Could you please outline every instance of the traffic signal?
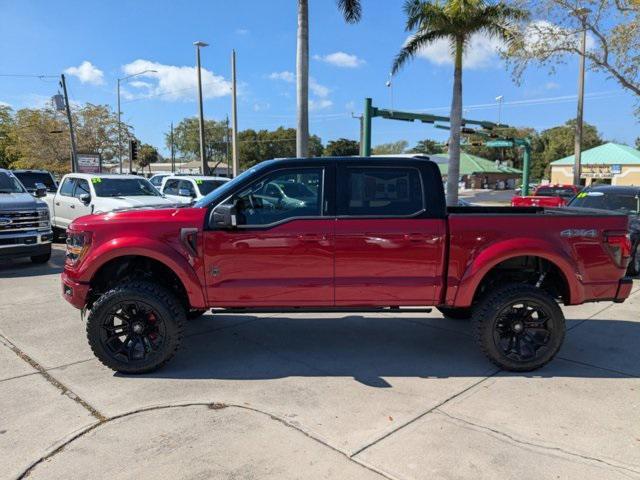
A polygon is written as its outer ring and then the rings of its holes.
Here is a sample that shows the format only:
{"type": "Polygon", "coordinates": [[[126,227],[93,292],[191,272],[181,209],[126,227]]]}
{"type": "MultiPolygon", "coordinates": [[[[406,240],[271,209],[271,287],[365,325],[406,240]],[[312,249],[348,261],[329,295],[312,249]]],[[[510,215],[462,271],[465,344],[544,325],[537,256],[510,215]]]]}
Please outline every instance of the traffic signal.
{"type": "Polygon", "coordinates": [[[136,140],[130,140],[129,143],[129,148],[130,158],[132,162],[136,162],[138,159],[138,141],[136,140]]]}

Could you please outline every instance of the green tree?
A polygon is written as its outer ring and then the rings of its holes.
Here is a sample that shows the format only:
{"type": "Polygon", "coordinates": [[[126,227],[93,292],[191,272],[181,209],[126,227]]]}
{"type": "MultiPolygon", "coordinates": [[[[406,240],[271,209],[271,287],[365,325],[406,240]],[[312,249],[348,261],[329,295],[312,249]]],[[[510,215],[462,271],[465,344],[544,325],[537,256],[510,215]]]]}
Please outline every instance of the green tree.
{"type": "Polygon", "coordinates": [[[13,111],[10,106],[0,105],[0,168],[8,168],[15,159],[14,155],[10,154],[11,136],[11,132],[14,127],[13,111]]]}
{"type": "Polygon", "coordinates": [[[409,143],[405,140],[399,140],[399,141],[383,144],[378,145],[372,148],[372,152],[374,155],[397,154],[404,153],[409,143]]]}
{"type": "MultiPolygon", "coordinates": [[[[640,2],[636,0],[617,0],[613,1],[597,0],[524,0],[524,4],[530,9],[537,18],[552,19],[552,21],[539,21],[533,22],[519,32],[517,40],[504,49],[503,54],[512,70],[515,79],[519,81],[529,65],[546,66],[553,72],[557,64],[566,62],[567,57],[580,56],[581,32],[586,29],[590,41],[584,56],[590,69],[602,72],[617,82],[623,88],[640,97],[640,2]]],[[[635,112],[640,115],[640,108],[635,112]]]]}
{"type": "MultiPolygon", "coordinates": [[[[522,149],[517,147],[511,148],[498,148],[488,147],[483,144],[488,140],[484,137],[473,135],[468,135],[466,144],[463,147],[465,152],[493,161],[497,160],[510,162],[517,168],[522,168],[522,149]]],[[[502,138],[528,138],[532,141],[532,146],[535,146],[538,139],[538,133],[532,128],[503,128],[498,131],[498,135],[502,138]]]]}
{"type": "Polygon", "coordinates": [[[150,167],[150,164],[155,163],[159,160],[160,156],[156,148],[151,145],[147,144],[142,144],[138,151],[138,164],[143,171],[145,167],[150,167]]]}
{"type": "Polygon", "coordinates": [[[408,153],[438,154],[443,153],[446,151],[445,145],[440,142],[430,139],[425,139],[417,142],[416,146],[409,150],[408,149],[408,153]]]}
{"type": "Polygon", "coordinates": [[[450,117],[451,130],[449,144],[449,160],[447,186],[447,200],[450,205],[456,205],[458,201],[458,183],[460,168],[460,146],[462,115],[462,81],[463,55],[473,33],[483,33],[491,37],[498,38],[508,45],[516,39],[514,23],[527,18],[526,11],[502,3],[488,4],[481,0],[449,0],[442,4],[419,0],[407,0],[404,7],[407,18],[406,29],[411,35],[393,62],[392,70],[394,74],[423,48],[443,39],[449,42],[454,60],[454,73],[452,103],[450,117]]]}
{"type": "MultiPolygon", "coordinates": [[[[77,145],[77,150],[80,152],[100,153],[103,161],[109,161],[117,158],[118,152],[118,127],[117,114],[113,112],[108,105],[96,105],[87,103],[74,111],[74,128],[76,133],[77,145]]],[[[121,126],[123,144],[131,138],[134,138],[132,128],[123,122],[121,126]]]]}
{"type": "MultiPolygon", "coordinates": [[[[305,157],[310,156],[308,109],[309,71],[309,27],[308,0],[297,0],[297,40],[296,63],[296,84],[297,106],[296,157],[305,157]]],[[[357,23],[361,17],[361,5],[359,0],[337,0],[337,5],[347,23],[357,23]]]]}
{"type": "MultiPolygon", "coordinates": [[[[174,129],[173,141],[176,152],[185,158],[191,160],[200,159],[199,121],[197,117],[189,117],[182,120],[174,129]]],[[[213,167],[212,162],[216,162],[227,157],[227,143],[228,133],[226,121],[205,120],[205,157],[210,165],[208,166],[213,167]]],[[[171,147],[171,132],[165,132],[165,144],[169,150],[171,147]]]]}
{"type": "Polygon", "coordinates": [[[360,147],[359,142],[352,140],[344,138],[340,138],[340,139],[329,141],[324,149],[324,156],[333,156],[338,157],[351,156],[358,155],[360,147]]]}
{"type": "MultiPolygon", "coordinates": [[[[248,168],[264,160],[275,158],[287,158],[296,156],[296,129],[280,127],[275,130],[257,130],[249,129],[239,132],[238,136],[239,154],[240,165],[242,169],[248,168]]],[[[308,141],[309,156],[321,156],[323,151],[321,140],[318,136],[312,135],[308,141]]]]}
{"type": "MultiPolygon", "coordinates": [[[[563,125],[548,129],[541,132],[538,141],[533,143],[532,177],[536,179],[543,178],[549,178],[549,166],[550,162],[569,156],[574,154],[574,146],[576,121],[572,119],[568,121],[563,125]]],[[[583,129],[583,151],[600,145],[604,143],[596,127],[584,122],[583,129]]]]}

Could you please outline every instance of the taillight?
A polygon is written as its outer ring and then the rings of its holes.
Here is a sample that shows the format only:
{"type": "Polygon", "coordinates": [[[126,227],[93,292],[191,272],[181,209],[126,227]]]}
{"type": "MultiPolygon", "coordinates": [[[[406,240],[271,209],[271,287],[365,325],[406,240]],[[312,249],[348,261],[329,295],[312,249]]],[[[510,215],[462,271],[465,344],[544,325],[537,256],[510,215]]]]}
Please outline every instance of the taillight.
{"type": "Polygon", "coordinates": [[[625,232],[615,232],[609,231],[604,233],[605,244],[614,260],[617,265],[622,268],[626,268],[629,262],[631,255],[631,249],[632,247],[629,233],[625,232]]]}
{"type": "Polygon", "coordinates": [[[78,264],[86,254],[90,246],[92,237],[91,232],[79,232],[67,231],[66,250],[66,263],[71,266],[78,264]]]}

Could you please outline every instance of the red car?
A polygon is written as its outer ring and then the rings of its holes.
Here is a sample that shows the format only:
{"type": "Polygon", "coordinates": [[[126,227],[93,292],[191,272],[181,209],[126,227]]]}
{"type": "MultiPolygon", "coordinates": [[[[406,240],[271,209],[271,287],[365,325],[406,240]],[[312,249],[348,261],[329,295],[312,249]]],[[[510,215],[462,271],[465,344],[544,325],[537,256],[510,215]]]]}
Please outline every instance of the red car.
{"type": "Polygon", "coordinates": [[[565,207],[571,199],[580,192],[581,188],[574,185],[541,185],[536,188],[532,196],[513,196],[511,204],[518,207],[527,206],[558,207],[565,207]]]}
{"type": "Polygon", "coordinates": [[[157,369],[172,358],[182,341],[185,322],[209,309],[222,312],[388,311],[399,314],[435,306],[449,317],[471,317],[476,338],[487,357],[504,369],[526,372],[540,367],[552,359],[564,341],[565,321],[558,302],[570,305],[596,301],[624,301],[629,295],[633,282],[624,276],[631,250],[625,215],[536,208],[488,207],[446,207],[439,167],[427,159],[371,158],[278,159],[261,163],[194,204],[165,208],[140,208],[82,217],[69,225],[66,262],[62,278],[62,294],[73,306],[89,312],[86,329],[91,348],[103,364],[122,373],[142,373],[157,369]],[[304,192],[304,197],[283,199],[273,193],[275,184],[291,192],[304,192]]]}

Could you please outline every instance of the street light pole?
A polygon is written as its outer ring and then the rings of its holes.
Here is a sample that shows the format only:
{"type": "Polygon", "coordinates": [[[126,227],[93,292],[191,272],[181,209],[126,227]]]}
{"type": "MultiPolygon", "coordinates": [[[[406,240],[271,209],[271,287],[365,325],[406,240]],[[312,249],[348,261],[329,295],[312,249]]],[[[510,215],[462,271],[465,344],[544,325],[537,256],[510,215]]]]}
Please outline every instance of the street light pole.
{"type": "MultiPolygon", "coordinates": [[[[121,107],[120,86],[121,82],[130,78],[148,73],[157,73],[157,71],[148,69],[143,71],[120,78],[117,79],[117,118],[118,140],[118,151],[119,169],[119,173],[122,174],[122,138],[121,129],[122,128],[121,121],[121,107]]],[[[131,174],[131,167],[129,172],[131,174]]]]}
{"type": "Polygon", "coordinates": [[[204,125],[203,102],[202,89],[201,70],[200,47],[208,47],[208,44],[202,41],[193,42],[196,47],[197,72],[198,90],[199,112],[199,126],[200,148],[200,157],[202,173],[204,176],[209,174],[207,162],[205,154],[205,136],[204,125]]]}
{"type": "Polygon", "coordinates": [[[503,94],[499,96],[495,97],[495,99],[498,104],[498,125],[500,125],[501,121],[501,115],[502,105],[504,98],[503,94]]]}
{"type": "Polygon", "coordinates": [[[232,50],[231,64],[232,70],[232,143],[232,170],[234,179],[239,174],[238,151],[238,138],[237,131],[238,127],[237,114],[237,95],[236,72],[236,54],[235,50],[232,50]]]}
{"type": "Polygon", "coordinates": [[[573,182],[577,187],[581,182],[581,155],[583,131],[583,117],[584,95],[585,62],[586,46],[586,19],[590,10],[585,8],[578,11],[578,13],[581,17],[582,29],[579,64],[578,89],[578,95],[576,125],[574,151],[574,161],[573,182]]]}

